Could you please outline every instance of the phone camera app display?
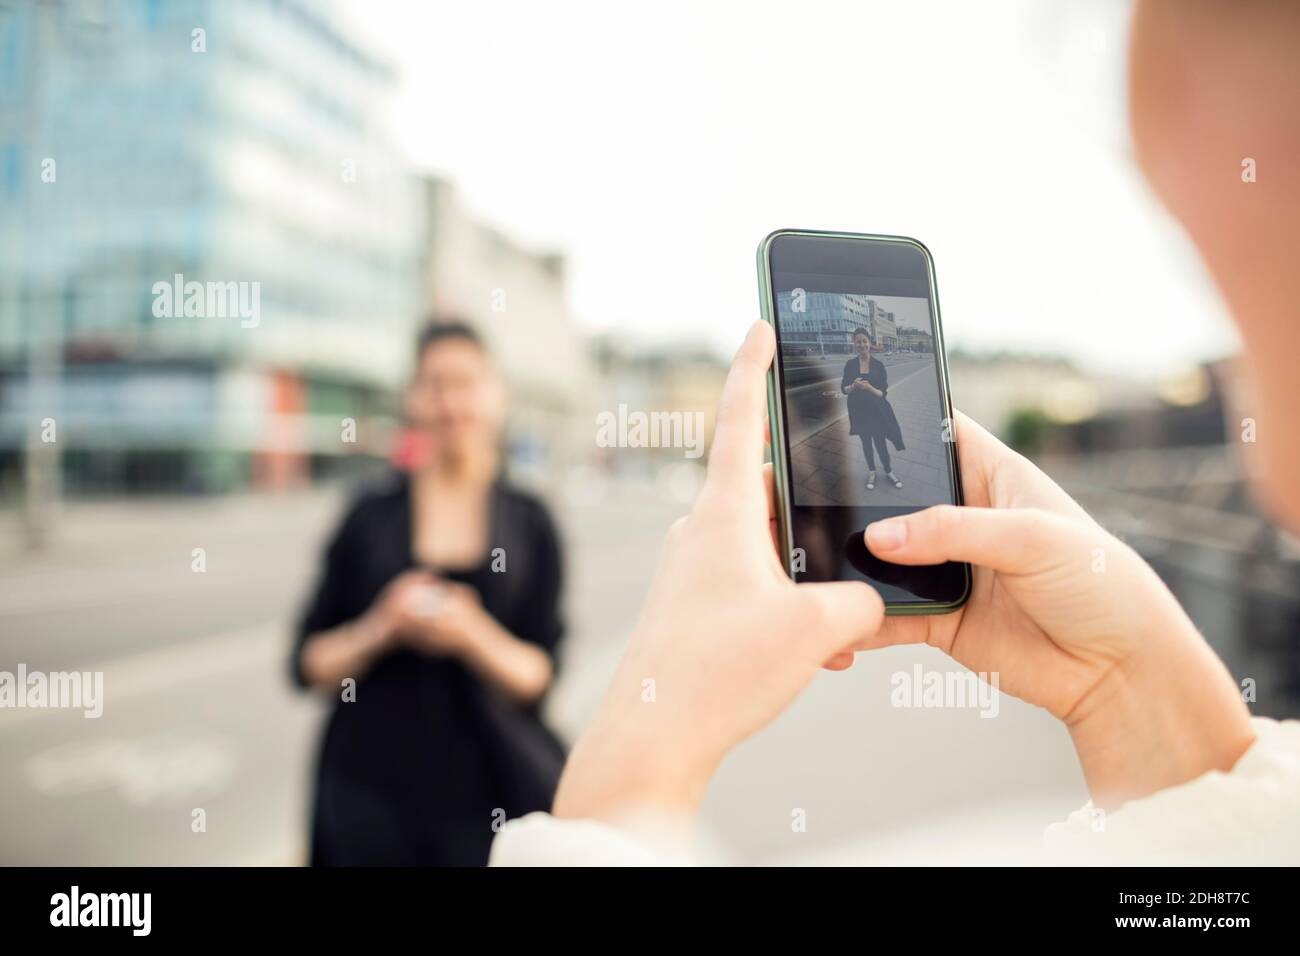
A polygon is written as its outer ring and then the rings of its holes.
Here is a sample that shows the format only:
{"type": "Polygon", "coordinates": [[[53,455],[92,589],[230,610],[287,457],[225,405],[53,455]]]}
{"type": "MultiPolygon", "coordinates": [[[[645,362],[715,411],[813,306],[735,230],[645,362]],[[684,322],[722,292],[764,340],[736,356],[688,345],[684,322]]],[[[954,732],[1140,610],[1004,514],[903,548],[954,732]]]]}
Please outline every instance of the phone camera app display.
{"type": "Polygon", "coordinates": [[[833,288],[833,277],[782,276],[775,296],[790,448],[792,494],[795,506],[863,506],[915,508],[954,501],[947,443],[952,440],[952,426],[945,416],[929,298],[883,295],[833,288]]]}

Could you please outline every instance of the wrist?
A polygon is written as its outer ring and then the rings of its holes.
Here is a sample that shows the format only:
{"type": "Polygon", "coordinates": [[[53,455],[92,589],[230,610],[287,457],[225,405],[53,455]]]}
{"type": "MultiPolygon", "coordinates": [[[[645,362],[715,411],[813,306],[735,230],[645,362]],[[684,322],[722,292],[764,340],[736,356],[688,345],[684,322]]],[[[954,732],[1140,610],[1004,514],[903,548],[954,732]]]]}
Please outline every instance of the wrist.
{"type": "Polygon", "coordinates": [[[1212,770],[1229,771],[1254,740],[1249,713],[1229,672],[1184,616],[1126,659],[1116,663],[1066,720],[1094,804],[1112,810],[1125,802],[1192,780],[1212,770]]]}
{"type": "MultiPolygon", "coordinates": [[[[677,734],[666,734],[649,713],[647,719],[600,717],[578,742],[567,761],[557,792],[553,813],[558,817],[594,819],[626,828],[639,829],[672,827],[688,835],[720,759],[697,753],[677,734]]],[[[642,704],[648,712],[658,705],[642,704]]]]}
{"type": "Polygon", "coordinates": [[[468,664],[479,662],[490,655],[495,646],[502,644],[509,634],[487,611],[480,611],[451,632],[452,639],[447,649],[468,664]]]}
{"type": "Polygon", "coordinates": [[[394,622],[383,612],[375,608],[371,608],[357,620],[354,632],[359,642],[367,646],[377,646],[387,643],[393,636],[395,632],[394,622]]]}

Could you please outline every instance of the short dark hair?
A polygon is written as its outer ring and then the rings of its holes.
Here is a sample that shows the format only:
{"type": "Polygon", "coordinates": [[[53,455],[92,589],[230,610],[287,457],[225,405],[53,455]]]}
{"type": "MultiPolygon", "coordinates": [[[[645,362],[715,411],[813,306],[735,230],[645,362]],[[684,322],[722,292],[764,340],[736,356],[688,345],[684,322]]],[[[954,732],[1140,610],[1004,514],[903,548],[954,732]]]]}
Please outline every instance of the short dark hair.
{"type": "Polygon", "coordinates": [[[853,330],[851,337],[855,337],[860,334],[868,338],[868,340],[874,342],[874,339],[870,332],[864,327],[858,327],[853,330]]]}
{"type": "Polygon", "coordinates": [[[459,318],[435,317],[428,320],[417,335],[415,353],[417,360],[421,358],[430,347],[445,341],[459,340],[468,342],[486,353],[486,348],[481,336],[469,323],[459,318]]]}

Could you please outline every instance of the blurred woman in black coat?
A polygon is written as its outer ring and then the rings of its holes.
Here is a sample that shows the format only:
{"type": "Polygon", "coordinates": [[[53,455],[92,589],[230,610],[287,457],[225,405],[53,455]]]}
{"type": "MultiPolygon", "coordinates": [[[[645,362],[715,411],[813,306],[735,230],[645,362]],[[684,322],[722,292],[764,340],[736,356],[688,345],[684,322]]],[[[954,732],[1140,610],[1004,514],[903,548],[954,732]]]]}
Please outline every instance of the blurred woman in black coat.
{"type": "Polygon", "coordinates": [[[560,636],[561,549],[552,521],[542,504],[502,481],[498,449],[506,402],[503,386],[475,332],[463,324],[430,325],[419,341],[416,372],[406,398],[406,412],[423,449],[410,473],[395,472],[356,499],[327,548],[322,579],[299,627],[292,668],[298,683],[325,691],[335,701],[319,756],[310,861],[315,865],[484,865],[493,836],[505,818],[549,808],[564,756],[561,746],[539,720],[538,707],[553,678],[560,636]]]}
{"type": "Polygon", "coordinates": [[[897,450],[905,449],[896,415],[887,398],[888,380],[885,365],[870,354],[875,347],[869,331],[860,327],[854,330],[852,338],[856,354],[847,361],[843,371],[841,389],[848,398],[850,434],[859,436],[865,461],[869,470],[866,486],[869,490],[875,487],[875,463],[872,451],[874,445],[888,480],[901,490],[902,482],[893,472],[887,441],[892,442],[897,450]]]}

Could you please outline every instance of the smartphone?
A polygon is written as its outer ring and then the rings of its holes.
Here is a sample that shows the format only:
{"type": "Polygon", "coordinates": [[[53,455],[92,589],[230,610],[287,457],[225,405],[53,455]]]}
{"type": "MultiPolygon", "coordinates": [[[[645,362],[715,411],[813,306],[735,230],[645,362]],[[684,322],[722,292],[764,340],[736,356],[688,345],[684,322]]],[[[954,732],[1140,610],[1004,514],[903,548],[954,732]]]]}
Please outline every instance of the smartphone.
{"type": "Polygon", "coordinates": [[[971,585],[970,565],[956,562],[925,566],[906,566],[880,560],[867,549],[862,535],[871,522],[941,504],[962,504],[962,489],[932,255],[920,242],[907,237],[781,229],[763,239],[757,254],[762,317],[775,327],[777,350],[767,385],[778,531],[785,568],[796,581],[864,580],[881,592],[888,615],[948,613],[966,603],[971,585]]]}

